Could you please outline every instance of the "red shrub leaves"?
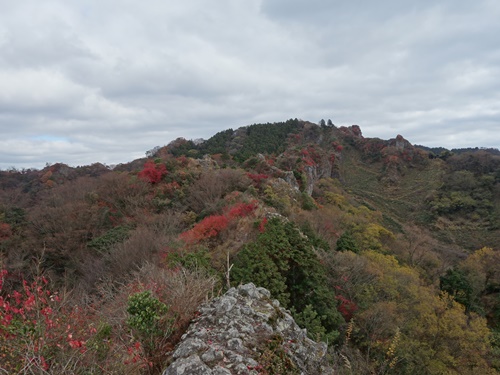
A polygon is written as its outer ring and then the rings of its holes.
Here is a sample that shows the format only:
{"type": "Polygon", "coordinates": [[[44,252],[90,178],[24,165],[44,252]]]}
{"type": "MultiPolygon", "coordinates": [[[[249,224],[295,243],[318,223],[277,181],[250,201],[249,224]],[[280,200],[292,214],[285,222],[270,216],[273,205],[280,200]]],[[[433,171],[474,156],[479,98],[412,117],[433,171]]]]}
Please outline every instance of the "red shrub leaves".
{"type": "Polygon", "coordinates": [[[188,243],[193,244],[202,241],[202,240],[216,237],[219,233],[227,227],[229,223],[229,221],[227,217],[223,215],[214,215],[207,217],[200,222],[196,224],[193,228],[188,231],[181,234],[179,237],[188,243]]]}
{"type": "Polygon", "coordinates": [[[304,164],[308,166],[314,166],[320,163],[321,161],[321,155],[318,151],[315,146],[311,145],[310,145],[306,147],[308,148],[303,148],[300,152],[301,157],[304,164]]]}
{"type": "Polygon", "coordinates": [[[258,202],[255,200],[249,203],[240,202],[227,209],[224,215],[214,215],[207,217],[198,223],[191,229],[181,234],[180,238],[189,244],[194,244],[204,240],[217,237],[222,231],[226,229],[230,222],[234,221],[236,219],[246,217],[254,213],[258,206],[258,202]]]}
{"type": "Polygon", "coordinates": [[[38,277],[32,282],[22,280],[22,289],[7,293],[3,290],[5,278],[9,275],[6,270],[0,270],[0,338],[2,342],[0,346],[0,357],[3,361],[3,368],[15,373],[26,365],[47,370],[58,361],[58,355],[73,357],[74,354],[68,354],[69,351],[76,350],[81,353],[86,352],[85,341],[92,332],[87,328],[88,316],[84,316],[81,310],[63,305],[56,293],[52,293],[47,287],[48,281],[43,277],[38,277]]]}
{"type": "Polygon", "coordinates": [[[231,219],[248,216],[254,212],[258,206],[256,201],[252,201],[254,202],[246,203],[239,203],[235,205],[228,210],[227,216],[231,219]]]}
{"type": "Polygon", "coordinates": [[[247,173],[247,176],[251,179],[252,179],[254,183],[256,186],[260,186],[263,180],[268,179],[269,177],[268,175],[264,174],[257,174],[247,173]]]}
{"type": "Polygon", "coordinates": [[[168,173],[164,164],[156,164],[151,161],[149,161],[144,164],[144,169],[138,174],[139,178],[140,178],[152,184],[155,184],[161,181],[161,179],[168,173]]]}

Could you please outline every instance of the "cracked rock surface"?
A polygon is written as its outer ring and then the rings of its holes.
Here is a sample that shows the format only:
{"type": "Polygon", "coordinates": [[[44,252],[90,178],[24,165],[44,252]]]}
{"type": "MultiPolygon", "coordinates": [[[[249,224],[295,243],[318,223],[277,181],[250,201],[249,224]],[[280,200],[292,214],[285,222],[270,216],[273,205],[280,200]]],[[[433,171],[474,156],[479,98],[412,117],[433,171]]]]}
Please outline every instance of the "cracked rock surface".
{"type": "Polygon", "coordinates": [[[272,367],[274,373],[293,374],[334,374],[325,364],[325,356],[327,347],[325,343],[317,343],[308,338],[306,331],[299,327],[288,312],[279,306],[278,300],[271,300],[269,291],[250,283],[231,289],[224,295],[211,301],[200,308],[200,314],[192,323],[173,353],[173,361],[166,369],[162,375],[256,375],[264,373],[266,368],[272,367]]]}

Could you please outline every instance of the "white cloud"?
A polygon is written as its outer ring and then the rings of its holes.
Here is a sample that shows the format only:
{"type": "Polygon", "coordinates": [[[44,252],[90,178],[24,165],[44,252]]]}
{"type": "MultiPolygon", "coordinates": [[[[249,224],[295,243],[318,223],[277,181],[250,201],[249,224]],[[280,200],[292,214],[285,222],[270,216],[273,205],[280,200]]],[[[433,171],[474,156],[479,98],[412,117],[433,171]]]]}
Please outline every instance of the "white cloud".
{"type": "Polygon", "coordinates": [[[497,1],[423,0],[413,4],[392,0],[348,2],[321,0],[187,0],[180,2],[152,0],[148,4],[127,0],[92,0],[84,2],[22,0],[3,4],[0,20],[0,127],[3,136],[0,147],[0,168],[42,166],[48,161],[60,161],[75,165],[100,161],[108,163],[124,162],[140,156],[155,145],[163,145],[180,136],[191,138],[208,137],[221,130],[261,121],[278,121],[296,117],[314,121],[330,117],[336,125],[359,124],[365,135],[386,138],[401,134],[412,142],[446,147],[475,146],[500,147],[499,121],[500,47],[498,42],[500,5],[497,1]]]}

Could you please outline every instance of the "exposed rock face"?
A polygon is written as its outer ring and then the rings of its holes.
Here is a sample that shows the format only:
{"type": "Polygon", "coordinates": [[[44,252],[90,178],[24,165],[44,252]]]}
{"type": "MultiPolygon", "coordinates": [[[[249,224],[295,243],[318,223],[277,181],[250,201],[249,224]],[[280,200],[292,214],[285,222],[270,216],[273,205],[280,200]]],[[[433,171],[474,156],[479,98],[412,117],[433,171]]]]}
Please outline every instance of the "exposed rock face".
{"type": "Polygon", "coordinates": [[[300,191],[300,188],[296,178],[295,177],[292,171],[286,171],[282,173],[284,174],[283,179],[296,191],[300,191]]]}
{"type": "Polygon", "coordinates": [[[342,161],[342,156],[341,152],[337,152],[332,156],[325,155],[317,165],[307,166],[303,169],[306,176],[306,181],[305,192],[311,197],[316,182],[323,178],[340,178],[339,162],[335,162],[335,160],[342,161]]]}
{"type": "Polygon", "coordinates": [[[261,162],[266,164],[270,170],[278,175],[282,174],[283,178],[282,179],[288,183],[294,190],[298,192],[300,189],[299,190],[299,185],[296,178],[295,177],[293,171],[284,171],[274,166],[268,164],[264,155],[259,153],[258,155],[257,153],[257,159],[261,162]]]}
{"type": "Polygon", "coordinates": [[[219,169],[219,167],[216,161],[212,159],[210,155],[204,155],[203,158],[195,160],[196,166],[202,170],[206,171],[211,170],[219,169]]]}
{"type": "Polygon", "coordinates": [[[403,136],[400,135],[396,135],[398,136],[394,139],[390,139],[388,142],[390,146],[394,146],[399,149],[412,149],[413,147],[410,142],[406,140],[403,136]]]}
{"type": "Polygon", "coordinates": [[[317,170],[317,166],[306,166],[305,168],[305,172],[307,180],[307,182],[305,190],[308,195],[311,196],[312,194],[315,182],[318,180],[317,170]]]}
{"type": "Polygon", "coordinates": [[[333,374],[332,370],[323,365],[327,348],[325,343],[317,343],[307,338],[306,331],[298,327],[288,312],[279,306],[278,301],[270,299],[270,291],[247,284],[229,290],[224,296],[217,298],[200,308],[200,315],[191,325],[173,354],[173,361],[162,375],[229,375],[233,374],[256,375],[272,368],[273,373],[288,374],[333,374]]]}
{"type": "Polygon", "coordinates": [[[363,138],[361,129],[360,128],[358,125],[353,125],[348,127],[342,126],[339,129],[339,130],[346,135],[349,135],[356,138],[363,138]]]}

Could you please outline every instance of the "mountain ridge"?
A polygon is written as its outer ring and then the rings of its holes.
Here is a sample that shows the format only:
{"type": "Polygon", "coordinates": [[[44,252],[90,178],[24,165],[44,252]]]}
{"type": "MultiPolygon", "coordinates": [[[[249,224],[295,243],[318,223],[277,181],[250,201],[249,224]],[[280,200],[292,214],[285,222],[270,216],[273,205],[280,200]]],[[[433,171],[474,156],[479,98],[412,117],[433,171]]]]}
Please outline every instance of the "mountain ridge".
{"type": "MultiPolygon", "coordinates": [[[[403,373],[466,373],[471,369],[482,374],[495,374],[500,368],[500,277],[499,268],[500,156],[484,150],[454,154],[447,152],[436,155],[411,144],[400,134],[388,140],[364,137],[359,126],[344,127],[293,120],[275,124],[257,124],[235,130],[227,130],[202,143],[180,139],[148,151],[146,157],[110,168],[100,164],[75,168],[59,163],[40,170],[0,171],[0,271],[0,354],[5,372],[18,373],[25,366],[60,375],[68,368],[79,369],[72,373],[160,374],[167,366],[175,348],[198,315],[201,304],[237,286],[250,283],[267,289],[311,339],[328,343],[327,364],[338,374],[403,373]]],[[[285,364],[267,352],[263,360],[271,367],[285,364]]],[[[265,348],[265,341],[255,347],[265,348]]]]}

